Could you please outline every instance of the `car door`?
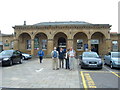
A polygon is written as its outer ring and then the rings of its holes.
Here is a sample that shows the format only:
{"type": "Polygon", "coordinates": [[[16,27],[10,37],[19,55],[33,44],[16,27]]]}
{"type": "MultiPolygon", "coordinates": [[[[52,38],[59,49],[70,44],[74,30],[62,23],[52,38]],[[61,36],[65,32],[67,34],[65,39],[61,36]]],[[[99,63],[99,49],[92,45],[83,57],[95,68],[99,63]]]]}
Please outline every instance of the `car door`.
{"type": "Polygon", "coordinates": [[[17,53],[18,52],[14,51],[12,57],[13,64],[14,63],[18,62],[17,61],[17,53]]]}
{"type": "Polygon", "coordinates": [[[110,59],[111,53],[110,52],[106,55],[105,56],[105,62],[106,64],[110,64],[109,61],[110,63],[110,59]]]}
{"type": "Polygon", "coordinates": [[[16,51],[17,57],[16,61],[17,60],[18,63],[21,59],[21,52],[20,51],[16,51]]]}

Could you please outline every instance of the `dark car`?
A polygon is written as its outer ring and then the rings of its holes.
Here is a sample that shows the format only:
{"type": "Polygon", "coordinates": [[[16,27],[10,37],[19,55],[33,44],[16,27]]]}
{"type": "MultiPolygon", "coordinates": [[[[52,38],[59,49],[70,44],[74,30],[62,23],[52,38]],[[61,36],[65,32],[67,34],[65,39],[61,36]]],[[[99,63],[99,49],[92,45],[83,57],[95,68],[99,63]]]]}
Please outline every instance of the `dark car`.
{"type": "Polygon", "coordinates": [[[24,60],[31,59],[32,57],[32,55],[25,53],[21,52],[22,54],[23,61],[24,60]]]}
{"type": "Polygon", "coordinates": [[[84,53],[80,56],[80,60],[81,68],[97,68],[102,69],[102,64],[103,66],[102,60],[99,55],[95,52],[82,52],[84,53]]]}
{"type": "Polygon", "coordinates": [[[120,52],[110,52],[104,56],[104,64],[110,65],[111,69],[114,68],[120,68],[120,52]]]}
{"type": "Polygon", "coordinates": [[[14,63],[18,63],[18,61],[21,65],[22,61],[22,55],[20,51],[14,50],[5,50],[1,52],[0,55],[0,61],[1,65],[10,65],[10,66],[14,64],[14,63]]]}

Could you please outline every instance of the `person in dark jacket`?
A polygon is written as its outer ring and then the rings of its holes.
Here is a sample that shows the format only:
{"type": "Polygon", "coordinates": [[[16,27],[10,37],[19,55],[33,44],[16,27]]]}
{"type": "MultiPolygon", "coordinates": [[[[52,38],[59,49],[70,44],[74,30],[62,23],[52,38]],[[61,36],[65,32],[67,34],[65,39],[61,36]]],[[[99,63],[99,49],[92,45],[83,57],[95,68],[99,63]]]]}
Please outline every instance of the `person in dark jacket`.
{"type": "Polygon", "coordinates": [[[66,64],[66,69],[70,69],[69,64],[69,50],[71,49],[67,49],[65,56],[66,64]]]}
{"type": "Polygon", "coordinates": [[[59,68],[63,68],[64,66],[64,52],[62,48],[60,48],[59,55],[59,68]],[[61,64],[62,64],[62,65],[61,66],[61,64]]]}
{"type": "Polygon", "coordinates": [[[40,61],[41,64],[42,62],[43,57],[44,55],[44,51],[43,53],[42,48],[39,52],[38,50],[38,54],[40,61]]]}

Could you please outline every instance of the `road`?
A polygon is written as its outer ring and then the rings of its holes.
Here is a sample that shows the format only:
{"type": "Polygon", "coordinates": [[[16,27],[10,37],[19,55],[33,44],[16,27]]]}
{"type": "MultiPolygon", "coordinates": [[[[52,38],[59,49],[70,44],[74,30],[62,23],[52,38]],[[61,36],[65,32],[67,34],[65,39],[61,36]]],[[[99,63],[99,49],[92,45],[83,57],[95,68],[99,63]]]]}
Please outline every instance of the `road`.
{"type": "Polygon", "coordinates": [[[120,89],[120,70],[118,69],[111,69],[109,66],[103,65],[103,67],[100,71],[100,69],[81,69],[77,62],[76,67],[76,69],[72,71],[64,69],[65,68],[57,70],[52,70],[52,60],[50,59],[45,59],[43,63],[41,64],[39,63],[37,58],[35,59],[30,60],[26,60],[21,64],[16,64],[12,66],[7,66],[0,68],[0,72],[2,72],[2,74],[0,74],[0,77],[1,77],[2,75],[2,79],[0,78],[0,84],[0,89],[1,87],[4,88],[87,88],[117,88],[119,87],[120,89]],[[1,84],[2,83],[2,86],[1,84]]]}
{"type": "Polygon", "coordinates": [[[85,88],[120,88],[120,70],[118,69],[112,69],[108,66],[107,65],[103,65],[103,68],[101,70],[99,69],[100,70],[96,69],[79,69],[80,76],[81,84],[80,82],[80,87],[85,88]]]}

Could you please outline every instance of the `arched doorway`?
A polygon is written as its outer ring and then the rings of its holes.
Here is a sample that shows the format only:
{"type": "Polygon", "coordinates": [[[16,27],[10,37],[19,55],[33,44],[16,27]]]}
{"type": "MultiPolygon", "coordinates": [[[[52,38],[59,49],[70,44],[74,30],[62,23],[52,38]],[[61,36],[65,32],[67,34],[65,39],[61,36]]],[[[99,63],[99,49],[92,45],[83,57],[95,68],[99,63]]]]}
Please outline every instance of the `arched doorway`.
{"type": "Polygon", "coordinates": [[[31,53],[31,36],[27,33],[23,33],[19,35],[18,40],[18,49],[23,52],[26,53],[32,54],[31,53]]]}
{"type": "Polygon", "coordinates": [[[41,48],[45,53],[46,55],[47,51],[47,43],[48,39],[46,34],[42,33],[38,33],[35,35],[34,42],[34,52],[36,56],[38,52],[41,48]]]}
{"type": "Polygon", "coordinates": [[[58,47],[61,48],[59,47],[66,48],[66,39],[64,37],[60,37],[59,39],[58,37],[58,47]]]}
{"type": "Polygon", "coordinates": [[[106,39],[104,34],[100,32],[96,32],[92,34],[91,39],[91,51],[93,47],[94,49],[95,47],[95,52],[96,52],[101,55],[105,53],[106,51],[106,42],[105,41],[106,39]]]}
{"type": "Polygon", "coordinates": [[[74,35],[74,39],[73,43],[74,42],[73,44],[75,51],[76,49],[77,55],[83,54],[81,53],[84,52],[87,48],[88,50],[88,39],[87,35],[83,32],[79,32],[74,35]]]}
{"type": "Polygon", "coordinates": [[[65,34],[61,32],[57,33],[54,37],[54,47],[58,47],[57,48],[58,51],[60,47],[61,48],[66,49],[67,47],[67,38],[66,34],[65,34]]]}

